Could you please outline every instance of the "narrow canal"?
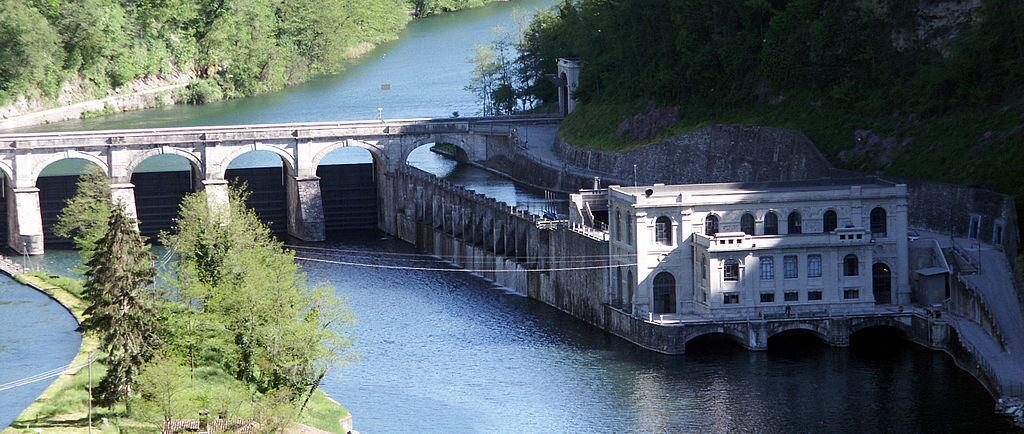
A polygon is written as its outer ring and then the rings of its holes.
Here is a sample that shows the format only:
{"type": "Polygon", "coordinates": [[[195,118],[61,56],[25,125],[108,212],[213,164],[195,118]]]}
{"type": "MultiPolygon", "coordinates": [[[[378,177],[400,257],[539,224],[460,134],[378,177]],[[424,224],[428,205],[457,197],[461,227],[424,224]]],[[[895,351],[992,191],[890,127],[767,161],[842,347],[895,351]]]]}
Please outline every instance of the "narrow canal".
{"type": "MultiPolygon", "coordinates": [[[[759,432],[896,431],[1010,431],[1009,423],[992,415],[993,403],[984,390],[946,356],[896,341],[871,344],[856,341],[850,349],[834,349],[801,340],[775,342],[768,352],[752,353],[722,342],[704,342],[685,356],[671,357],[650,353],[603,333],[538,302],[513,294],[466,273],[403,271],[324,264],[302,264],[313,282],[329,281],[348,300],[357,318],[354,332],[359,360],[332,371],[323,388],[353,411],[357,428],[363,432],[612,432],[753,431],[759,432]]],[[[465,115],[476,112],[474,96],[463,90],[472,68],[467,62],[474,45],[490,41],[494,26],[511,27],[515,7],[526,11],[553,4],[556,0],[521,0],[414,22],[396,42],[382,46],[342,74],[326,77],[279,93],[201,107],[181,106],[45,126],[41,131],[373,118],[379,106],[386,117],[446,116],[456,110],[465,115]],[[381,91],[381,84],[391,84],[391,91],[381,91]]],[[[10,335],[18,338],[0,349],[0,382],[21,374],[9,373],[5,360],[31,361],[42,369],[50,359],[66,364],[78,343],[75,335],[48,344],[66,356],[31,352],[55,328],[35,322],[6,322],[18,311],[0,296],[0,343],[10,335]]],[[[408,162],[508,203],[540,203],[544,197],[499,177],[446,160],[422,148],[408,162]]],[[[377,263],[393,263],[416,253],[408,246],[372,231],[315,245],[347,256],[363,253],[377,263]]],[[[65,275],[78,262],[74,252],[51,250],[44,257],[30,259],[34,265],[65,275]]],[[[238,164],[247,167],[278,165],[279,161],[254,157],[238,164]]],[[[0,391],[0,409],[25,405],[0,391]]],[[[366,163],[358,156],[345,156],[335,164],[366,163]]],[[[58,314],[60,307],[42,302],[58,314]]]]}

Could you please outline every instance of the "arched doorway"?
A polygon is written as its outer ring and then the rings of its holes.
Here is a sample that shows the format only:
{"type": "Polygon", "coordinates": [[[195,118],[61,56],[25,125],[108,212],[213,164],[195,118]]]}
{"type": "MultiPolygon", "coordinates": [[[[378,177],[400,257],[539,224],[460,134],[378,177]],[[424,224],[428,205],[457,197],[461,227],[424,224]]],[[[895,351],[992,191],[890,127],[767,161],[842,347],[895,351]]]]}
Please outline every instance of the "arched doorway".
{"type": "Polygon", "coordinates": [[[93,162],[82,158],[66,158],[51,163],[41,170],[35,184],[39,191],[40,213],[43,229],[44,244],[49,247],[70,247],[74,244],[72,239],[57,236],[54,232],[54,228],[67,201],[75,195],[79,179],[87,170],[99,168],[100,172],[104,169],[93,162]]]}
{"type": "Polygon", "coordinates": [[[140,233],[147,237],[154,238],[162,231],[171,231],[174,226],[174,220],[178,214],[180,204],[186,195],[201,189],[201,173],[187,158],[172,154],[158,154],[145,159],[134,168],[131,175],[131,182],[134,186],[135,203],[140,233]]]}
{"type": "Polygon", "coordinates": [[[892,304],[892,299],[891,289],[892,285],[892,275],[890,267],[882,262],[872,265],[872,282],[875,304],[892,304]]]}
{"type": "Polygon", "coordinates": [[[325,232],[329,234],[352,230],[373,229],[377,227],[379,210],[378,205],[377,184],[374,158],[370,151],[357,147],[345,147],[334,150],[323,157],[318,163],[316,174],[320,179],[320,188],[324,217],[325,232]]]}
{"type": "Polygon", "coordinates": [[[668,272],[660,272],[655,277],[653,281],[653,312],[659,314],[670,314],[676,312],[676,282],[674,276],[668,272]]]}
{"type": "Polygon", "coordinates": [[[289,174],[282,157],[271,151],[261,150],[254,150],[239,155],[229,162],[224,178],[233,185],[244,184],[249,194],[246,205],[254,211],[262,222],[268,225],[272,232],[279,235],[287,234],[288,225],[288,205],[287,190],[289,174]]]}
{"type": "Polygon", "coordinates": [[[560,115],[564,117],[569,114],[568,110],[569,102],[568,80],[567,76],[564,72],[559,75],[559,83],[558,87],[559,97],[559,107],[560,115]]]}

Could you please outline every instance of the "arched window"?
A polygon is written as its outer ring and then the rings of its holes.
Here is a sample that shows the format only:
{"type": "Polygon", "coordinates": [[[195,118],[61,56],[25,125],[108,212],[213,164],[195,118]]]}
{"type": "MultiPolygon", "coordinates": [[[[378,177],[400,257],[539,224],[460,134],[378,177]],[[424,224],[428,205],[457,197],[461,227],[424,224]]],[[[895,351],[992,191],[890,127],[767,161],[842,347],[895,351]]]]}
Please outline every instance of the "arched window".
{"type": "Polygon", "coordinates": [[[672,245],[672,223],[668,216],[661,216],[656,219],[655,226],[655,231],[656,243],[663,245],[672,245]]]}
{"type": "Polygon", "coordinates": [[[870,227],[872,235],[878,237],[887,237],[887,214],[885,208],[877,207],[870,212],[870,227]]]}
{"type": "Polygon", "coordinates": [[[751,236],[755,235],[755,223],[754,218],[750,213],[745,213],[741,218],[741,231],[751,236]]]}
{"type": "Polygon", "coordinates": [[[764,235],[778,235],[778,215],[774,212],[770,211],[765,214],[764,221],[764,235]]]}
{"type": "Polygon", "coordinates": [[[837,216],[836,212],[832,210],[829,210],[824,213],[823,218],[823,232],[828,233],[835,231],[838,225],[837,220],[837,216]]]}
{"type": "Polygon", "coordinates": [[[668,272],[660,272],[655,277],[653,281],[654,302],[653,305],[654,313],[664,314],[676,312],[676,282],[674,276],[668,272]]]}
{"type": "Polygon", "coordinates": [[[705,235],[710,236],[715,236],[719,231],[719,221],[718,217],[710,213],[705,220],[705,235]]]}
{"type": "Polygon", "coordinates": [[[787,219],[788,229],[787,234],[798,234],[802,233],[802,219],[801,215],[798,211],[794,211],[789,214],[787,219]]]}
{"type": "Polygon", "coordinates": [[[845,256],[843,263],[843,272],[844,276],[859,276],[859,261],[856,255],[850,254],[845,256]]]}
{"type": "Polygon", "coordinates": [[[739,262],[735,259],[727,259],[724,264],[724,281],[739,281],[739,262]]]}
{"type": "Polygon", "coordinates": [[[618,210],[616,210],[615,215],[615,224],[616,240],[621,242],[622,238],[622,231],[621,212],[618,210]]]}

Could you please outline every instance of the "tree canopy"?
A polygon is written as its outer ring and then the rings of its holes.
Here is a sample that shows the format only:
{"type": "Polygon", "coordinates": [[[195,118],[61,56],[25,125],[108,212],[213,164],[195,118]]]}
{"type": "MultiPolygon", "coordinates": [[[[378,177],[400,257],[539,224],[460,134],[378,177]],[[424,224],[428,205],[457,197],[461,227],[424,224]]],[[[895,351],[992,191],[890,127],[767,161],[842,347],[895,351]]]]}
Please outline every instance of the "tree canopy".
{"type": "Polygon", "coordinates": [[[481,5],[485,0],[47,0],[0,0],[0,60],[0,106],[19,96],[55,97],[64,83],[76,83],[85,91],[98,95],[137,78],[176,71],[190,72],[201,80],[193,84],[189,98],[198,103],[224,97],[244,96],[278,89],[287,84],[301,81],[313,74],[335,72],[342,68],[344,60],[365,51],[367,47],[395,38],[413,15],[421,16],[481,5]]]}

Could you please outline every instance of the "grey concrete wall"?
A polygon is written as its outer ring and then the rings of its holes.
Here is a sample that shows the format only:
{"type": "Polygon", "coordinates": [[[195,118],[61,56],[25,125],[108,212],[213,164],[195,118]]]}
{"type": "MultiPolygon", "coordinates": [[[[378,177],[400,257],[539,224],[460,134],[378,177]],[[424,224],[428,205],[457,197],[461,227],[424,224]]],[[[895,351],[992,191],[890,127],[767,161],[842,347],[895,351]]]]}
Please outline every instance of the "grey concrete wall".
{"type": "MultiPolygon", "coordinates": [[[[530,298],[536,299],[568,313],[573,316],[593,325],[604,328],[605,318],[605,292],[608,287],[608,268],[597,268],[582,270],[568,270],[536,273],[531,277],[528,294],[530,298]]],[[[572,231],[564,227],[560,227],[550,230],[540,230],[541,254],[546,257],[539,261],[539,269],[551,269],[587,267],[605,267],[609,264],[607,259],[608,247],[607,241],[600,241],[572,231]],[[565,258],[582,257],[596,258],[600,256],[605,256],[598,260],[583,262],[565,262],[565,258]]]]}

